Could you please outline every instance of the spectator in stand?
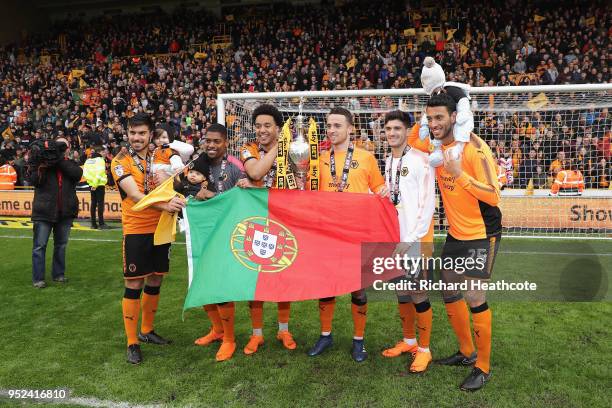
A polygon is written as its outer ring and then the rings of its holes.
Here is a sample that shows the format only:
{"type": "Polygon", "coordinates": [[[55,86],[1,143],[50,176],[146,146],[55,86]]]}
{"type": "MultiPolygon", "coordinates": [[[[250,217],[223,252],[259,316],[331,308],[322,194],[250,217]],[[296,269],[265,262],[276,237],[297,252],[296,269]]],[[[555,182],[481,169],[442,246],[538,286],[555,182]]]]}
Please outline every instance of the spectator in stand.
{"type": "Polygon", "coordinates": [[[557,154],[557,158],[551,163],[549,170],[550,175],[554,177],[563,169],[566,158],[565,151],[561,150],[559,150],[557,154]]]}
{"type": "Polygon", "coordinates": [[[526,188],[528,184],[529,180],[533,179],[536,172],[537,167],[539,163],[537,159],[537,154],[535,150],[531,149],[528,154],[528,158],[521,162],[518,173],[519,181],[519,188],[526,188]]]}
{"type": "Polygon", "coordinates": [[[610,184],[612,180],[612,167],[608,161],[604,158],[601,158],[598,164],[595,172],[597,180],[596,188],[610,188],[610,184]]]}
{"type": "Polygon", "coordinates": [[[545,189],[550,187],[550,182],[549,178],[541,165],[537,165],[539,166],[536,166],[536,171],[533,177],[534,188],[537,189],[545,189]]]}

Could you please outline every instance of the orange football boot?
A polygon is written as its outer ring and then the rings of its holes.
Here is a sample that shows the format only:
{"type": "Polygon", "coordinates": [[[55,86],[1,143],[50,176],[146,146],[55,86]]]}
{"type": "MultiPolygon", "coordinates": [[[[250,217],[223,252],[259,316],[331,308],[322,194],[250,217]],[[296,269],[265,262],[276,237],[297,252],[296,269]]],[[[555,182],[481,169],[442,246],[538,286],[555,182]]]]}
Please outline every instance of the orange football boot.
{"type": "Polygon", "coordinates": [[[405,353],[410,353],[414,355],[417,351],[418,345],[416,344],[412,345],[408,345],[405,341],[401,340],[394,347],[386,349],[382,352],[382,355],[390,358],[397,357],[405,353]]]}
{"type": "Polygon", "coordinates": [[[211,329],[209,333],[199,338],[194,341],[194,344],[200,346],[206,346],[216,341],[221,341],[223,337],[223,332],[219,333],[213,332],[215,331],[211,329]]]}
{"type": "Polygon", "coordinates": [[[247,355],[255,354],[254,353],[258,351],[258,347],[264,344],[264,337],[259,335],[251,335],[249,341],[245,347],[243,352],[247,355]]]}
{"type": "Polygon", "coordinates": [[[290,350],[294,350],[297,346],[290,332],[286,330],[282,330],[284,331],[279,331],[277,334],[277,339],[280,340],[285,348],[290,350]]]}

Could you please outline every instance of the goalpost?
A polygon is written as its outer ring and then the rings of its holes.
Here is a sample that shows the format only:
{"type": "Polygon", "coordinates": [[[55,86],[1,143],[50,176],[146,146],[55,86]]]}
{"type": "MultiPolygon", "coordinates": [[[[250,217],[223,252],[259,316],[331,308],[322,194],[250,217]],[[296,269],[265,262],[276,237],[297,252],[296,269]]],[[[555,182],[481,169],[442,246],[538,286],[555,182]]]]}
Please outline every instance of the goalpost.
{"type": "MultiPolygon", "coordinates": [[[[496,157],[500,179],[506,178],[501,204],[505,234],[517,236],[569,238],[597,238],[612,239],[612,174],[610,168],[612,160],[612,124],[609,110],[612,106],[612,84],[582,84],[572,85],[485,87],[472,88],[470,93],[476,133],[488,143],[496,157]],[[571,159],[583,174],[586,187],[582,196],[553,197],[549,195],[560,162],[566,163],[571,159]]],[[[325,117],[331,107],[341,106],[350,110],[355,116],[355,131],[353,137],[356,144],[374,153],[383,171],[385,158],[390,151],[384,135],[383,117],[387,111],[398,109],[408,112],[414,122],[418,122],[428,97],[422,89],[383,89],[379,90],[355,90],[225,94],[219,94],[217,100],[218,122],[227,126],[231,154],[238,155],[239,147],[255,138],[251,114],[260,103],[274,104],[282,112],[284,120],[295,117],[300,111],[300,104],[304,116],[314,118],[317,123],[321,150],[329,147],[325,140],[325,117]]],[[[435,214],[437,232],[445,230],[446,226],[443,211],[438,207],[435,214]]]]}

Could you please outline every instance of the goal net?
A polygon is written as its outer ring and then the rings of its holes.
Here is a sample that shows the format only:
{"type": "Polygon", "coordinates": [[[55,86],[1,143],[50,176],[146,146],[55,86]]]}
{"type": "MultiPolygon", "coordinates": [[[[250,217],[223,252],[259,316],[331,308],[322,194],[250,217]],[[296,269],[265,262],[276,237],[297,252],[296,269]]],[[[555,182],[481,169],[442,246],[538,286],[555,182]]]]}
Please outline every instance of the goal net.
{"type": "MultiPolygon", "coordinates": [[[[612,106],[612,84],[495,87],[473,88],[470,93],[476,133],[489,144],[497,162],[499,183],[503,183],[501,206],[505,233],[521,236],[539,236],[612,238],[612,144],[612,122],[609,110],[612,106]],[[574,167],[581,172],[585,190],[580,195],[575,195],[577,188],[570,188],[574,179],[558,172],[574,167]],[[559,194],[555,195],[555,183],[561,188],[559,194]]],[[[231,153],[237,155],[242,144],[256,139],[251,114],[259,104],[268,103],[277,106],[285,119],[294,118],[302,110],[303,115],[317,122],[321,150],[329,148],[325,133],[326,115],[330,108],[340,106],[349,109],[355,116],[355,131],[352,136],[356,144],[373,153],[383,172],[385,159],[390,152],[385,136],[383,119],[386,112],[396,109],[406,111],[417,124],[428,97],[421,89],[396,89],[390,90],[334,91],[273,93],[220,94],[217,101],[219,122],[227,126],[231,153]]],[[[437,232],[447,229],[444,213],[440,202],[435,215],[437,232]]]]}

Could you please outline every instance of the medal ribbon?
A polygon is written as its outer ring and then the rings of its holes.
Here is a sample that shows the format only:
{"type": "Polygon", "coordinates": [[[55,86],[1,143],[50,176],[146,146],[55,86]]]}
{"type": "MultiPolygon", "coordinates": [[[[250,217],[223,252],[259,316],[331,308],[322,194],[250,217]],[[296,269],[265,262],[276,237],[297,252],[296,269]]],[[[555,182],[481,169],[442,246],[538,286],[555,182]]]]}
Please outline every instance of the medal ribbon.
{"type": "Polygon", "coordinates": [[[343,191],[347,183],[354,150],[354,145],[350,142],[347,152],[345,160],[340,183],[338,183],[336,172],[334,151],[332,147],[330,155],[330,170],[332,178],[336,186],[336,191],[341,192],[343,191]]]}
{"type": "MultiPolygon", "coordinates": [[[[402,160],[405,154],[411,149],[408,145],[404,150],[400,158],[397,166],[396,175],[393,185],[393,188],[391,192],[391,200],[396,207],[399,204],[401,193],[400,194],[399,183],[401,174],[402,160]]],[[[389,164],[387,174],[388,181],[388,185],[391,186],[392,184],[391,174],[393,159],[392,154],[389,158],[389,164]]]]}
{"type": "MultiPolygon", "coordinates": [[[[227,156],[225,156],[222,161],[221,166],[219,177],[217,183],[217,193],[222,193],[224,189],[223,182],[225,177],[225,173],[227,165],[227,156]]],[[[211,169],[209,176],[209,178],[210,182],[214,184],[214,179],[212,174],[212,170],[211,169]]]]}
{"type": "Polygon", "coordinates": [[[128,151],[140,172],[145,176],[144,183],[144,195],[148,194],[149,190],[149,185],[151,174],[152,162],[154,153],[147,154],[146,159],[146,169],[144,168],[140,158],[136,153],[130,145],[128,151]]]}

